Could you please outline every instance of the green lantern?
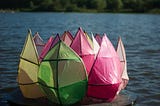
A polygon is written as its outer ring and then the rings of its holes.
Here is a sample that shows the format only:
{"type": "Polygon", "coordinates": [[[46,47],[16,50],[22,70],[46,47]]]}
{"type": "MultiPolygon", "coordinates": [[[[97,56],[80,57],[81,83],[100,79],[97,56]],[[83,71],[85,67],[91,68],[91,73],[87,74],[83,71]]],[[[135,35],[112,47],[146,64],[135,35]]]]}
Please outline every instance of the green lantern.
{"type": "Polygon", "coordinates": [[[65,105],[73,104],[79,101],[85,96],[87,89],[87,84],[88,78],[87,80],[86,70],[82,61],[80,57],[69,47],[61,41],[60,41],[50,50],[42,61],[40,65],[38,76],[38,80],[41,87],[47,96],[47,98],[53,102],[58,104],[65,105]]]}

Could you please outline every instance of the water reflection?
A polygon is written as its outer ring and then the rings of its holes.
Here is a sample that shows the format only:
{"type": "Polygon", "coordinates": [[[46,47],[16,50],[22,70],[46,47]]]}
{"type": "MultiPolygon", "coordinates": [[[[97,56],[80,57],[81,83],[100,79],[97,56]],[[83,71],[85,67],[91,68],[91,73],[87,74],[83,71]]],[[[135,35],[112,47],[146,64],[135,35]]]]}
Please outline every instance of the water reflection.
{"type": "Polygon", "coordinates": [[[54,34],[58,33],[62,34],[64,30],[70,30],[74,35],[80,26],[88,32],[99,33],[101,34],[106,33],[115,46],[119,35],[121,35],[123,41],[126,49],[128,66],[128,72],[130,79],[129,83],[126,90],[129,94],[139,96],[136,105],[139,106],[146,105],[151,106],[160,105],[160,91],[159,93],[160,85],[160,70],[159,72],[160,66],[159,64],[160,60],[160,41],[159,43],[160,35],[160,15],[140,14],[103,14],[69,13],[13,13],[15,14],[7,13],[0,13],[0,80],[1,78],[0,85],[0,103],[3,105],[7,105],[7,102],[1,97],[16,87],[17,87],[16,76],[17,78],[17,70],[20,52],[21,52],[24,41],[27,34],[27,30],[31,27],[33,34],[38,31],[41,36],[45,42],[54,32],[54,34]]]}

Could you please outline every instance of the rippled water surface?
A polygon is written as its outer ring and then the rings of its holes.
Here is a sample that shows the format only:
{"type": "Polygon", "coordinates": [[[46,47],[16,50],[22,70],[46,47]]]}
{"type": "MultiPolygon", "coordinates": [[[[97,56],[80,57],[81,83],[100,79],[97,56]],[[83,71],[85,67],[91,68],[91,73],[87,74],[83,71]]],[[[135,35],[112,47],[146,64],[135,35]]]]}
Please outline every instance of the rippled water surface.
{"type": "Polygon", "coordinates": [[[17,85],[16,79],[17,75],[17,70],[20,52],[21,52],[27,33],[27,30],[30,28],[33,34],[38,31],[41,37],[46,41],[53,34],[59,33],[62,34],[66,30],[70,30],[74,36],[78,28],[78,27],[82,27],[86,32],[100,33],[101,34],[106,33],[114,45],[115,47],[119,35],[121,36],[126,50],[128,66],[128,72],[130,79],[129,83],[125,91],[129,95],[133,95],[137,96],[136,106],[156,106],[160,105],[160,15],[144,14],[104,14],[68,13],[0,13],[0,104],[4,105],[8,105],[6,100],[3,98],[7,93],[12,91],[17,85]]]}

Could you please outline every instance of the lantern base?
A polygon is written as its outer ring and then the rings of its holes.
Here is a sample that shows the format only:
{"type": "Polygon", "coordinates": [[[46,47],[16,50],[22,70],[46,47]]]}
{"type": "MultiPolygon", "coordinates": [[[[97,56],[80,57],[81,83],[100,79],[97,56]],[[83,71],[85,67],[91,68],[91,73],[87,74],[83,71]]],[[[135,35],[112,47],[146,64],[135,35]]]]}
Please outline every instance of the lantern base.
{"type": "MultiPolygon", "coordinates": [[[[10,105],[14,105],[18,106],[16,105],[23,106],[21,105],[30,106],[51,106],[56,105],[58,106],[58,104],[56,104],[50,101],[45,97],[36,99],[31,99],[23,97],[23,96],[19,88],[17,88],[12,91],[13,92],[7,93],[9,94],[5,96],[5,98],[8,102],[10,105]]],[[[73,105],[74,106],[89,105],[104,106],[104,105],[107,106],[132,106],[136,101],[136,97],[134,96],[129,96],[122,94],[118,94],[120,95],[117,95],[113,101],[108,103],[108,102],[105,101],[105,100],[93,98],[91,97],[84,97],[83,100],[73,105]]]]}

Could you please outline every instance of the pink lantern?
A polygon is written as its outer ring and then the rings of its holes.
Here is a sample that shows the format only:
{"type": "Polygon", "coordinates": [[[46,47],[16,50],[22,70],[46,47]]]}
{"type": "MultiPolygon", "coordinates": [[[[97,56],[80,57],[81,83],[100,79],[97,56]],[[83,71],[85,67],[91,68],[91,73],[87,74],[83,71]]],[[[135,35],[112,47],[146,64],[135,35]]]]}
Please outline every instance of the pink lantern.
{"type": "Polygon", "coordinates": [[[121,79],[122,71],[120,61],[118,56],[112,44],[105,34],[104,34],[98,54],[96,59],[92,67],[91,71],[89,75],[88,82],[88,89],[87,96],[93,97],[101,99],[104,99],[108,101],[112,101],[116,95],[117,92],[120,84],[121,83],[121,79]]]}
{"type": "Polygon", "coordinates": [[[55,47],[54,46],[60,39],[59,35],[57,34],[55,38],[52,37],[54,36],[51,36],[46,44],[43,49],[39,59],[41,63],[42,60],[51,48],[55,47]]]}
{"type": "Polygon", "coordinates": [[[94,60],[94,52],[87,39],[85,34],[82,29],[83,28],[79,28],[79,30],[78,30],[74,39],[71,45],[71,47],[82,59],[85,65],[87,72],[88,76],[89,74],[89,73],[93,64],[94,60]]]}
{"type": "Polygon", "coordinates": [[[102,38],[98,33],[97,35],[96,33],[95,38],[97,41],[99,45],[101,45],[102,39],[102,38]]]}
{"type": "Polygon", "coordinates": [[[51,47],[51,45],[54,39],[52,35],[47,42],[42,50],[41,54],[40,55],[39,61],[41,62],[42,60],[50,49],[51,47]]]}
{"type": "Polygon", "coordinates": [[[40,55],[45,44],[44,45],[43,41],[38,32],[36,32],[33,38],[34,43],[35,43],[38,54],[39,57],[40,55]]]}
{"type": "Polygon", "coordinates": [[[119,88],[119,89],[118,93],[127,86],[129,79],[127,71],[127,65],[126,56],[125,49],[123,43],[121,39],[121,37],[118,38],[117,50],[116,50],[118,55],[119,55],[120,60],[123,72],[122,75],[122,82],[119,88]]]}
{"type": "Polygon", "coordinates": [[[61,37],[61,40],[64,41],[65,44],[69,46],[70,46],[73,40],[74,39],[72,35],[69,31],[65,31],[61,37]]]}

